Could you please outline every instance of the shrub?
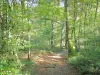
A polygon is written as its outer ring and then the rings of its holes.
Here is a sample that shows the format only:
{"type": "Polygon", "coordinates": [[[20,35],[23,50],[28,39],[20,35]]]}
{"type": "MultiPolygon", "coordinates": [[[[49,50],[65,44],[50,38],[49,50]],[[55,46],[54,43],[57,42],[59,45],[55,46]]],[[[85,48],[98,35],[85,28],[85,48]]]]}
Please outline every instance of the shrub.
{"type": "Polygon", "coordinates": [[[0,75],[18,75],[19,70],[18,69],[18,64],[15,62],[17,61],[5,59],[1,60],[0,58],[1,63],[0,61],[0,75]]]}
{"type": "Polygon", "coordinates": [[[88,52],[86,52],[85,50],[83,51],[83,52],[78,55],[78,56],[76,56],[69,59],[70,64],[71,64],[77,68],[79,72],[81,72],[82,75],[90,74],[90,75],[99,75],[100,74],[100,59],[99,58],[100,58],[100,49],[98,48],[94,50],[88,50],[88,52]],[[84,51],[85,51],[85,52],[84,51]],[[85,54],[84,54],[85,53],[85,54]]]}

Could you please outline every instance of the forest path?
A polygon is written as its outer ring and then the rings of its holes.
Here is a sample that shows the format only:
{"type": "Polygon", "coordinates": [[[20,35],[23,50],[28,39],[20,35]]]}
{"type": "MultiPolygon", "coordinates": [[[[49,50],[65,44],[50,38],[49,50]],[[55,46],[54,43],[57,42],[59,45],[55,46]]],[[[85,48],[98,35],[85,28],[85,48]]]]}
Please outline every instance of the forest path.
{"type": "MultiPolygon", "coordinates": [[[[55,53],[51,54],[43,54],[39,55],[36,59],[33,59],[36,65],[35,64],[35,69],[36,75],[78,75],[75,69],[68,64],[63,54],[64,53],[55,53]]],[[[34,75],[33,73],[32,75],[34,75]]]]}
{"type": "Polygon", "coordinates": [[[74,68],[67,63],[67,59],[66,61],[64,54],[63,56],[63,53],[42,53],[44,54],[39,54],[35,56],[34,54],[33,56],[32,54],[31,59],[35,64],[34,68],[32,68],[33,66],[32,65],[28,67],[27,68],[27,69],[31,68],[30,75],[78,75],[78,74],[74,68]]]}

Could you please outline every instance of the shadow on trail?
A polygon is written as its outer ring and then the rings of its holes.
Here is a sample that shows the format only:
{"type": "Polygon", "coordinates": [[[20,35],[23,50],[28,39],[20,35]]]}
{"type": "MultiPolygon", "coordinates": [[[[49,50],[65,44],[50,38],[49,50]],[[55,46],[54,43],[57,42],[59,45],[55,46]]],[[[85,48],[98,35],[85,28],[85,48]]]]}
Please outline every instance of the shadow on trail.
{"type": "Polygon", "coordinates": [[[69,65],[68,65],[67,61],[66,61],[64,56],[56,53],[50,53],[52,54],[48,53],[44,53],[46,54],[41,54],[35,55],[37,56],[32,55],[30,61],[28,60],[24,60],[23,62],[24,66],[22,68],[23,75],[78,75],[75,69],[74,69],[69,65]]]}
{"type": "Polygon", "coordinates": [[[21,68],[21,71],[22,75],[31,75],[35,74],[34,69],[33,71],[35,63],[34,62],[30,60],[25,59],[20,62],[23,64],[21,68]]]}

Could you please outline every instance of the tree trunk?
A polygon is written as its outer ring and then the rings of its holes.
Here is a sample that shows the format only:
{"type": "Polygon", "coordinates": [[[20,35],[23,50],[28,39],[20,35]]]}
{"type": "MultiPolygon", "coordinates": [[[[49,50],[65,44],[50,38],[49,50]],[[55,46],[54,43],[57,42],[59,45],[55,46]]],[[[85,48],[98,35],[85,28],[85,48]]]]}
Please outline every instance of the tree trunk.
{"type": "Polygon", "coordinates": [[[30,60],[31,53],[30,46],[30,41],[31,35],[30,37],[30,32],[29,30],[28,41],[29,39],[29,44],[28,55],[28,60],[30,60]]]}
{"type": "Polygon", "coordinates": [[[65,46],[68,54],[69,46],[69,31],[68,18],[68,14],[67,16],[68,10],[68,0],[65,0],[64,4],[65,10],[65,27],[66,25],[65,30],[65,46]]]}
{"type": "Polygon", "coordinates": [[[54,45],[54,23],[52,19],[51,21],[51,49],[53,49],[54,45]]]}
{"type": "Polygon", "coordinates": [[[63,39],[64,27],[64,22],[62,22],[61,27],[61,35],[60,46],[61,50],[63,47],[63,39]]]}
{"type": "Polygon", "coordinates": [[[78,51],[77,47],[77,43],[76,30],[76,20],[77,16],[76,7],[77,2],[76,1],[78,0],[74,0],[74,25],[73,23],[74,27],[74,32],[73,30],[74,34],[74,37],[72,38],[74,38],[75,50],[78,51]]]}
{"type": "MultiPolygon", "coordinates": [[[[96,6],[94,19],[94,27],[97,27],[96,22],[97,14],[99,2],[99,0],[96,0],[96,6]]],[[[96,40],[94,36],[94,45],[96,48],[96,44],[97,44],[95,40],[96,40]]],[[[94,35],[97,35],[95,33],[98,31],[96,29],[96,32],[94,30],[94,35]]]]}

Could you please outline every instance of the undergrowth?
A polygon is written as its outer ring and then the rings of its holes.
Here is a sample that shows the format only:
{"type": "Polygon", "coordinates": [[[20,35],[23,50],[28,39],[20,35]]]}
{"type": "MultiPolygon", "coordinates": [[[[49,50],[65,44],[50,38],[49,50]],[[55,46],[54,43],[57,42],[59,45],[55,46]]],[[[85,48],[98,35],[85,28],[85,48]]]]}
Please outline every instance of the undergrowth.
{"type": "Polygon", "coordinates": [[[100,49],[95,49],[97,50],[88,50],[88,52],[85,52],[85,50],[80,53],[76,56],[69,58],[69,63],[77,68],[78,71],[83,75],[100,75],[100,49]],[[85,53],[85,54],[84,55],[84,53],[85,53]]]}

